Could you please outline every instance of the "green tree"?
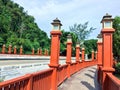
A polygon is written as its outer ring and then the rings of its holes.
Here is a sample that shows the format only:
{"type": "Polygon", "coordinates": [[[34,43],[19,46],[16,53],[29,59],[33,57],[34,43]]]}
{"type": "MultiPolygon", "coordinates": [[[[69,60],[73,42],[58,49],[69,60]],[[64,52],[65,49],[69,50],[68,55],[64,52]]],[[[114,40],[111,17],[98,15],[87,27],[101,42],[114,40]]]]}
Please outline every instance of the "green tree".
{"type": "Polygon", "coordinates": [[[88,57],[91,58],[91,52],[92,50],[97,51],[97,39],[92,39],[88,40],[85,40],[84,43],[85,49],[85,53],[88,54],[88,57]]]}
{"type": "Polygon", "coordinates": [[[97,29],[92,27],[88,28],[88,22],[83,23],[85,24],[74,24],[74,25],[69,27],[70,31],[76,34],[81,44],[82,44],[85,39],[87,39],[87,38],[93,30],[97,29]]]}
{"type": "Polygon", "coordinates": [[[34,17],[30,15],[27,14],[27,12],[25,12],[23,7],[19,6],[19,4],[12,2],[14,1],[8,0],[0,0],[0,34],[1,32],[0,37],[0,46],[1,48],[3,44],[6,44],[7,47],[9,44],[12,44],[12,46],[16,45],[18,49],[22,44],[24,51],[24,53],[30,53],[33,47],[34,47],[36,51],[38,49],[36,48],[49,49],[50,45],[50,40],[47,35],[46,32],[45,32],[39,28],[35,21],[34,17]]]}
{"type": "Polygon", "coordinates": [[[72,38],[72,56],[75,56],[75,52],[76,42],[78,38],[74,33],[70,32],[69,32],[62,30],[62,34],[60,40],[61,44],[60,42],[60,51],[61,55],[64,55],[65,57],[66,53],[67,42],[67,38],[68,34],[71,34],[72,38]]]}
{"type": "Polygon", "coordinates": [[[120,16],[116,16],[113,22],[113,27],[115,30],[114,34],[113,35],[113,48],[114,58],[117,58],[115,59],[120,60],[120,16]]]}

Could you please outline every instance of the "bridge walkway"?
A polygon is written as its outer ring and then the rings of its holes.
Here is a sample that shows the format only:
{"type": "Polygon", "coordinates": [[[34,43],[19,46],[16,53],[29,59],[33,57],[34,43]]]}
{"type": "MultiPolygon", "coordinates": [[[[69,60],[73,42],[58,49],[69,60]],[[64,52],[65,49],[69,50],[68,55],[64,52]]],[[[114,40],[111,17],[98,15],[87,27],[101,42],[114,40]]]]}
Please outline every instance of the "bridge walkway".
{"type": "Polygon", "coordinates": [[[59,90],[101,90],[101,88],[97,81],[97,66],[90,66],[92,67],[88,67],[81,70],[75,74],[73,75],[59,86],[58,89],[59,90]]]}

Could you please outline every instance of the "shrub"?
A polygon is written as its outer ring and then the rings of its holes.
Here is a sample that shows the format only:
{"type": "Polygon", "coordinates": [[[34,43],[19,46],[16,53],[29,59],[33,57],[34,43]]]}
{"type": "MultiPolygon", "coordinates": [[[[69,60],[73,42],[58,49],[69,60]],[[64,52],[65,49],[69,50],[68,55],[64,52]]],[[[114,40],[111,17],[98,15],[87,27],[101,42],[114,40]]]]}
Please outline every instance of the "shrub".
{"type": "Polygon", "coordinates": [[[115,74],[120,74],[120,62],[116,64],[115,67],[115,74]]]}

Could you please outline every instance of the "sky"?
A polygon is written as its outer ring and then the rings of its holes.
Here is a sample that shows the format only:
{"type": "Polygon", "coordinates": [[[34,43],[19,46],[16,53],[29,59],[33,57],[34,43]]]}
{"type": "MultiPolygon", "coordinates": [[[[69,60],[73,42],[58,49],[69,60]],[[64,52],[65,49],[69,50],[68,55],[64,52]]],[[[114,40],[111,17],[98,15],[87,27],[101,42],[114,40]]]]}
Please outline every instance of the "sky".
{"type": "Polygon", "coordinates": [[[57,17],[61,22],[63,26],[61,28],[65,30],[65,31],[69,31],[69,26],[73,26],[75,23],[80,24],[80,23],[83,24],[88,21],[89,22],[88,29],[91,27],[93,27],[97,29],[93,31],[88,38],[89,39],[96,38],[97,36],[100,32],[102,28],[102,26],[100,22],[101,21],[103,16],[107,13],[113,16],[113,19],[116,16],[120,16],[120,0],[11,0],[13,1],[23,7],[24,7],[24,11],[25,11],[30,15],[34,16],[35,20],[35,21],[38,25],[40,29],[44,30],[48,35],[49,36],[52,29],[52,27],[51,22],[57,17]]]}

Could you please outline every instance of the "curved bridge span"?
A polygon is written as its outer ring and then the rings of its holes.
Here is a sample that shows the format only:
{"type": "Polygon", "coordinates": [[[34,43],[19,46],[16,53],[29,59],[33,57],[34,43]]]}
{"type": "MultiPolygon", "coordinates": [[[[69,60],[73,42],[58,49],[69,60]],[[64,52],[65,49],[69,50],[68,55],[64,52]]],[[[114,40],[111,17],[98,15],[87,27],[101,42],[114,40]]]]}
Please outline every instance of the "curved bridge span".
{"type": "Polygon", "coordinates": [[[97,80],[97,66],[92,66],[85,68],[79,71],[63,82],[58,88],[58,90],[101,90],[101,88],[97,80]]]}
{"type": "Polygon", "coordinates": [[[0,90],[9,90],[7,89],[14,90],[51,90],[52,86],[52,83],[50,83],[54,81],[53,80],[57,82],[55,83],[57,84],[56,87],[59,87],[61,84],[63,82],[70,77],[72,77],[72,75],[80,70],[84,70],[83,71],[85,70],[82,68],[88,67],[94,65],[96,65],[97,61],[95,60],[91,60],[93,61],[86,61],[77,63],[75,62],[70,64],[70,68],[68,64],[61,65],[57,68],[56,75],[57,75],[56,78],[57,76],[56,80],[54,78],[54,68],[47,69],[33,73],[24,75],[25,76],[21,76],[17,78],[6,81],[0,83],[0,90]],[[47,87],[46,85],[47,83],[47,87]]]}

